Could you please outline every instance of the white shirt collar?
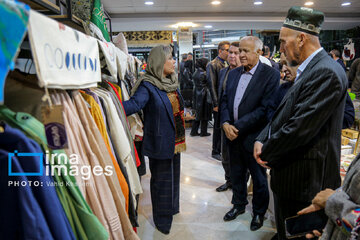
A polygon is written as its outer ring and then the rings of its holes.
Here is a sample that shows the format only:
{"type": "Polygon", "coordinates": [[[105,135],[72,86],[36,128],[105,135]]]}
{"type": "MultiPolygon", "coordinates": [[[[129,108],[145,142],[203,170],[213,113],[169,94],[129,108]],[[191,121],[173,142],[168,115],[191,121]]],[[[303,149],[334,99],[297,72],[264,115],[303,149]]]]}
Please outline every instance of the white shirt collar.
{"type": "Polygon", "coordinates": [[[243,73],[247,73],[253,75],[254,75],[255,72],[258,66],[260,61],[256,62],[258,63],[249,71],[247,72],[246,72],[244,67],[243,69],[243,73]]]}
{"type": "Polygon", "coordinates": [[[320,48],[315,51],[300,65],[297,70],[297,74],[295,79],[295,83],[296,81],[300,76],[307,66],[316,55],[322,50],[324,49],[322,47],[320,48]]]}

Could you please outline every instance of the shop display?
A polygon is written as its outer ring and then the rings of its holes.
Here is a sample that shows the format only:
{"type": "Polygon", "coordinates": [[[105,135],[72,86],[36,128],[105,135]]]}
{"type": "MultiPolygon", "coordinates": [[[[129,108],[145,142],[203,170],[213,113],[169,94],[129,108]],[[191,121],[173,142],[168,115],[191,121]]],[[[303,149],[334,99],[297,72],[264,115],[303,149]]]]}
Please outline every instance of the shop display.
{"type": "MultiPolygon", "coordinates": [[[[138,195],[143,193],[137,168],[144,163],[135,146],[134,139],[141,141],[142,131],[142,122],[137,113],[127,118],[122,107],[122,100],[129,98],[129,90],[122,82],[126,72],[136,71],[136,61],[124,53],[111,43],[86,35],[30,9],[28,37],[36,70],[36,75],[22,72],[18,70],[9,72],[4,89],[4,106],[0,106],[0,140],[8,145],[1,150],[0,157],[8,162],[8,168],[2,168],[1,186],[8,186],[8,182],[15,182],[15,186],[0,189],[0,194],[7,196],[0,201],[13,202],[10,209],[0,212],[1,219],[8,218],[8,211],[22,212],[0,227],[0,239],[22,238],[26,239],[35,237],[65,239],[139,239],[133,227],[138,227],[137,216],[138,195]],[[20,202],[26,199],[30,200],[42,227],[31,226],[32,221],[26,210],[26,204],[20,202]],[[104,69],[109,72],[110,76],[101,77],[100,54],[105,58],[104,69]],[[41,123],[45,115],[57,112],[57,120],[41,123]],[[18,182],[27,183],[36,182],[43,186],[27,184],[17,188],[18,182]],[[32,161],[21,160],[25,156],[32,156],[32,161]],[[13,144],[10,138],[19,143],[25,143],[19,145],[13,144]],[[111,78],[114,82],[108,82],[103,78],[111,78]],[[16,220],[31,225],[17,224],[16,220]],[[55,226],[53,219],[57,214],[55,226]],[[59,147],[54,150],[54,145],[59,147]]],[[[17,38],[20,46],[21,34],[17,38]]],[[[9,11],[16,11],[17,6],[9,11]]]]}

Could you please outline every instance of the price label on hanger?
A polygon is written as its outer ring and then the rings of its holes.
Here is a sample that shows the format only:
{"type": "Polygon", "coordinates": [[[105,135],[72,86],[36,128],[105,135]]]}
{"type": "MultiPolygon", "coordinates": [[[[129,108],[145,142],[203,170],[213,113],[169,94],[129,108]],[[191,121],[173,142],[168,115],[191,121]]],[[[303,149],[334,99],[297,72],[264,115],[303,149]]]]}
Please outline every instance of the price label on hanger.
{"type": "Polygon", "coordinates": [[[62,149],[67,148],[67,137],[65,128],[64,124],[63,113],[63,106],[61,105],[54,105],[52,106],[43,106],[41,110],[42,115],[42,119],[44,124],[46,136],[49,148],[52,149],[62,149]]]}
{"type": "Polygon", "coordinates": [[[76,89],[81,88],[96,87],[97,83],[101,81],[101,73],[99,57],[99,50],[97,42],[95,38],[86,35],[32,10],[31,9],[29,24],[29,37],[39,82],[40,87],[64,89],[76,89]]]}

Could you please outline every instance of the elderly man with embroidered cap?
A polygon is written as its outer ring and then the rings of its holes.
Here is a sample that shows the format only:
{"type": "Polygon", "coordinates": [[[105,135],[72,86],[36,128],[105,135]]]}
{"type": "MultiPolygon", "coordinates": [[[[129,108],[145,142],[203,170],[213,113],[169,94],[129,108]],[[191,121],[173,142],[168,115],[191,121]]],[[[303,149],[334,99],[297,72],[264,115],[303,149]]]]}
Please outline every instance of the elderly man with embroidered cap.
{"type": "Polygon", "coordinates": [[[344,110],[347,82],[345,74],[340,65],[333,61],[321,46],[318,37],[324,17],[323,13],[309,8],[299,7],[291,7],[280,31],[280,51],[284,53],[290,65],[294,66],[299,65],[294,85],[289,90],[275,112],[271,121],[256,139],[254,147],[254,156],[259,164],[266,168],[271,168],[271,187],[274,195],[276,224],[278,232],[278,239],[286,239],[285,233],[284,220],[288,217],[296,215],[298,211],[310,205],[311,201],[318,192],[327,188],[335,189],[339,187],[341,182],[339,172],[341,137],[341,130],[344,110]]]}

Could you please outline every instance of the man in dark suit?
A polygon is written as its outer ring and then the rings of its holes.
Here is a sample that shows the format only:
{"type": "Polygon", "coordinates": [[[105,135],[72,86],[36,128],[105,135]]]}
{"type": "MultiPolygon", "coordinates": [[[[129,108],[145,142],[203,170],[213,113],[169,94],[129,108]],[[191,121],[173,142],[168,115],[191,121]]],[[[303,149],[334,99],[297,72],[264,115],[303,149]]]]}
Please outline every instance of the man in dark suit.
{"type": "MultiPolygon", "coordinates": [[[[241,66],[240,58],[239,45],[239,40],[231,43],[229,50],[228,59],[229,66],[224,68],[220,70],[219,77],[219,90],[218,88],[219,104],[221,101],[221,99],[225,90],[229,72],[231,70],[241,66]]],[[[225,183],[215,189],[219,192],[225,191],[232,187],[230,176],[230,163],[227,142],[225,133],[221,128],[221,157],[222,165],[224,169],[225,173],[225,183]]],[[[220,110],[219,112],[220,116],[221,114],[220,110]]]]}
{"type": "Polygon", "coordinates": [[[253,232],[263,226],[264,215],[268,207],[269,199],[266,171],[258,165],[252,155],[252,151],[255,138],[265,126],[267,122],[265,112],[270,99],[279,84],[280,74],[275,69],[260,62],[259,57],[262,47],[262,43],[259,38],[252,36],[248,36],[240,39],[240,59],[242,66],[230,71],[229,73],[225,91],[221,103],[221,124],[226,135],[229,147],[230,165],[230,174],[233,191],[232,203],[234,207],[223,217],[226,222],[234,219],[240,214],[244,213],[247,202],[247,190],[246,175],[248,169],[253,179],[253,217],[250,228],[253,232]]]}
{"type": "Polygon", "coordinates": [[[218,56],[207,65],[207,75],[208,87],[210,90],[211,95],[213,104],[213,115],[214,119],[213,132],[212,155],[212,157],[218,160],[221,160],[221,133],[219,121],[218,108],[219,103],[218,99],[219,78],[219,74],[220,70],[228,66],[227,62],[226,62],[230,45],[230,42],[226,41],[223,41],[218,44],[218,56]]]}
{"type": "Polygon", "coordinates": [[[254,156],[259,164],[266,168],[271,168],[271,187],[274,195],[276,223],[278,234],[278,239],[286,239],[284,221],[288,217],[296,215],[298,211],[310,205],[311,201],[318,192],[326,188],[337,189],[341,184],[339,167],[340,161],[341,131],[344,110],[347,82],[345,74],[340,65],[334,62],[323,49],[320,44],[318,36],[324,17],[323,13],[309,8],[299,7],[291,7],[280,31],[280,51],[284,53],[291,66],[299,65],[294,85],[290,88],[272,117],[271,121],[256,139],[254,146],[254,156]]]}
{"type": "Polygon", "coordinates": [[[346,67],[344,63],[340,57],[341,57],[340,52],[340,51],[336,49],[332,49],[334,50],[330,51],[330,53],[332,57],[335,61],[339,63],[346,73],[346,67]]]}
{"type": "Polygon", "coordinates": [[[270,58],[271,52],[270,53],[270,48],[268,46],[264,45],[263,50],[263,56],[267,58],[270,62],[273,68],[274,68],[279,71],[280,71],[279,66],[279,64],[275,62],[275,61],[270,58]]]}
{"type": "Polygon", "coordinates": [[[178,80],[179,78],[180,88],[182,90],[184,90],[186,85],[186,81],[184,80],[186,80],[184,75],[185,67],[185,62],[187,61],[188,57],[188,56],[189,55],[185,54],[180,55],[182,56],[182,60],[180,64],[179,75],[178,80]]]}

